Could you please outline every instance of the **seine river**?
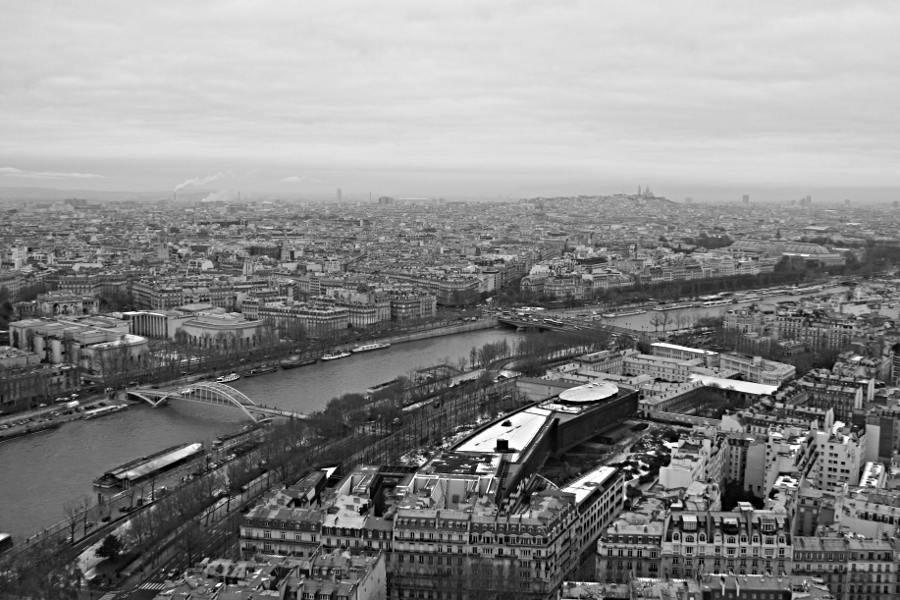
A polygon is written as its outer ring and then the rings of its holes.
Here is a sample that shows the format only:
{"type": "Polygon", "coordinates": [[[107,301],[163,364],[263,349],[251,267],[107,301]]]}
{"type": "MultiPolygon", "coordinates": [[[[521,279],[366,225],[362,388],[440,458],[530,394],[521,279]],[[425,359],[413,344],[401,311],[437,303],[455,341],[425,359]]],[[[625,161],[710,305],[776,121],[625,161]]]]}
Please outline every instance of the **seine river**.
{"type": "MultiPolygon", "coordinates": [[[[66,500],[92,495],[92,480],[105,471],[129,460],[184,442],[211,440],[221,434],[234,430],[244,422],[241,413],[232,409],[173,402],[168,406],[156,409],[136,404],[125,411],[94,420],[71,422],[57,430],[0,444],[0,530],[24,536],[64,518],[63,505],[66,500]]],[[[505,339],[512,344],[518,335],[508,330],[491,329],[394,345],[389,349],[354,355],[348,358],[235,381],[233,385],[261,404],[308,412],[323,408],[330,398],[349,392],[359,392],[417,368],[448,362],[453,365],[461,358],[468,359],[471,348],[505,339]]],[[[698,317],[720,315],[735,305],[669,310],[668,330],[690,325],[698,317]]],[[[609,319],[614,324],[652,332],[653,310],[642,314],[609,319]]],[[[797,298],[785,295],[765,298],[764,303],[797,298]]],[[[573,309],[571,314],[582,312],[586,309],[573,309]]],[[[834,286],[824,291],[841,291],[834,286]]]]}
{"type": "MultiPolygon", "coordinates": [[[[241,413],[235,409],[175,402],[157,409],[136,404],[127,410],[94,420],[71,422],[54,431],[25,437],[0,444],[0,531],[25,536],[64,519],[64,501],[93,495],[92,481],[102,473],[129,460],[184,442],[211,440],[219,435],[236,429],[245,422],[241,413]]],[[[512,345],[519,335],[509,330],[490,329],[394,345],[388,349],[358,354],[348,358],[242,379],[231,384],[259,403],[304,412],[322,409],[330,399],[344,393],[359,392],[420,367],[432,366],[448,361],[453,365],[461,358],[468,359],[471,348],[505,339],[512,345]]]]}

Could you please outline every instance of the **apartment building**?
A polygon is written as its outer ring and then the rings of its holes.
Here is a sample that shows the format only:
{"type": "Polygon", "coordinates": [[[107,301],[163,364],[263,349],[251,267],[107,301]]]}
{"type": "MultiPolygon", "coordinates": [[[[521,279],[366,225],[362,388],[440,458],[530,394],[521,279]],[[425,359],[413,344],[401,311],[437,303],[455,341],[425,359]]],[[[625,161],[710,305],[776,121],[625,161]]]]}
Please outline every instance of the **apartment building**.
{"type": "Polygon", "coordinates": [[[834,496],[834,525],[838,530],[856,533],[874,539],[893,538],[900,532],[900,490],[845,486],[841,491],[834,496]]]}
{"type": "Polygon", "coordinates": [[[771,511],[747,510],[730,512],[670,513],[665,523],[664,534],[660,551],[660,568],[662,577],[696,577],[708,573],[732,572],[738,574],[789,574],[791,570],[792,551],[787,515],[771,511]]]}
{"type": "Polygon", "coordinates": [[[865,452],[865,434],[837,422],[831,431],[816,431],[812,433],[812,441],[815,451],[815,457],[810,468],[805,471],[807,479],[815,486],[825,491],[837,491],[842,489],[844,485],[854,486],[858,485],[865,452]]]}
{"type": "Polygon", "coordinates": [[[723,467],[728,448],[723,435],[715,438],[683,438],[679,440],[677,448],[672,451],[669,464],[660,468],[659,473],[659,484],[664,489],[686,489],[694,482],[709,482],[720,483],[722,479],[723,467]]]}
{"type": "Polygon", "coordinates": [[[661,547],[665,531],[666,509],[662,504],[653,499],[644,499],[631,510],[620,514],[612,524],[608,526],[597,543],[597,564],[596,573],[598,580],[617,583],[625,583],[634,578],[648,577],[653,578],[660,576],[661,547]]]}
{"type": "Polygon", "coordinates": [[[846,536],[818,537],[796,536],[793,541],[793,575],[819,578],[823,580],[837,600],[894,600],[900,596],[900,580],[897,575],[900,568],[900,548],[896,539],[866,539],[850,535],[846,536]]]}

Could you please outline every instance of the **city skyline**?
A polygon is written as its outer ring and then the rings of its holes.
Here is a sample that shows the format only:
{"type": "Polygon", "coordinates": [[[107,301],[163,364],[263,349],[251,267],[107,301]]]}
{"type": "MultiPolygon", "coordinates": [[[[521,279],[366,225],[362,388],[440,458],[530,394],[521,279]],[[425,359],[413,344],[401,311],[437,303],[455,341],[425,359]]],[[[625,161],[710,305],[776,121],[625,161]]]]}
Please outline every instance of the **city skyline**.
{"type": "Polygon", "coordinates": [[[777,201],[809,195],[820,201],[886,202],[895,198],[896,120],[897,88],[888,57],[898,48],[892,34],[900,18],[894,7],[813,3],[784,7],[771,3],[720,11],[713,4],[618,6],[594,3],[539,7],[511,3],[434,5],[347,2],[323,7],[158,4],[134,14],[115,4],[23,6],[8,12],[1,48],[0,187],[172,192],[181,185],[221,192],[300,197],[331,197],[339,186],[347,197],[387,194],[480,198],[630,192],[640,183],[675,200],[738,201],[745,192],[755,201],[777,201]]]}

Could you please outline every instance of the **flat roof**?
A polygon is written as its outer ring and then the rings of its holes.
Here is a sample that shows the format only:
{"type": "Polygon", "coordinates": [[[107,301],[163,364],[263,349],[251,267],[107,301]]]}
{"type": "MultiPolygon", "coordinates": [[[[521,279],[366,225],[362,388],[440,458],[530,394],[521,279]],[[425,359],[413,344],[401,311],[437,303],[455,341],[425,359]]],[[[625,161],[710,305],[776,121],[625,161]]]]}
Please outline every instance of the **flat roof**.
{"type": "Polygon", "coordinates": [[[620,389],[616,385],[608,381],[597,381],[571,388],[560,393],[558,398],[564,402],[581,403],[595,402],[606,399],[616,395],[620,389]]]}
{"type": "Polygon", "coordinates": [[[731,379],[695,374],[691,374],[690,380],[699,382],[704,386],[721,388],[722,389],[731,389],[743,393],[762,396],[772,395],[777,391],[778,386],[755,383],[731,379]]]}
{"type": "Polygon", "coordinates": [[[656,342],[651,345],[651,347],[658,347],[687,352],[699,354],[703,354],[709,356],[713,356],[718,354],[718,352],[708,350],[689,347],[663,342],[656,342]]]}
{"type": "Polygon", "coordinates": [[[123,480],[134,480],[154,471],[165,467],[199,452],[202,448],[202,443],[193,443],[189,445],[120,473],[116,474],[117,478],[123,480]]]}
{"type": "Polygon", "coordinates": [[[601,486],[611,477],[616,473],[616,468],[608,466],[603,466],[590,472],[579,478],[562,488],[563,492],[575,494],[576,505],[580,504],[597,488],[601,486]]]}
{"type": "Polygon", "coordinates": [[[523,450],[528,449],[540,430],[544,425],[553,412],[544,408],[532,406],[524,410],[504,417],[492,425],[476,433],[454,450],[459,453],[482,454],[498,454],[496,448],[497,440],[507,440],[509,448],[509,453],[513,455],[512,461],[517,462],[523,450]]]}

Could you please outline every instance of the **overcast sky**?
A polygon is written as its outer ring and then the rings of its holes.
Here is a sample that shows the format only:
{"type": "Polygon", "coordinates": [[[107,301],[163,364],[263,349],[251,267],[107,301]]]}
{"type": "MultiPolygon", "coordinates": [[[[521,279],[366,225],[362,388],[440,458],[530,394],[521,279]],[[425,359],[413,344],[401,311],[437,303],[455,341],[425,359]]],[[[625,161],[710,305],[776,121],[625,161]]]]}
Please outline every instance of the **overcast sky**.
{"type": "Polygon", "coordinates": [[[692,2],[528,2],[436,0],[353,2],[45,1],[0,0],[0,185],[100,189],[211,189],[316,194],[342,187],[346,193],[503,197],[536,194],[631,191],[641,183],[674,197],[715,189],[737,198],[741,192],[802,194],[809,189],[894,189],[900,182],[900,3],[890,2],[692,2]]]}

